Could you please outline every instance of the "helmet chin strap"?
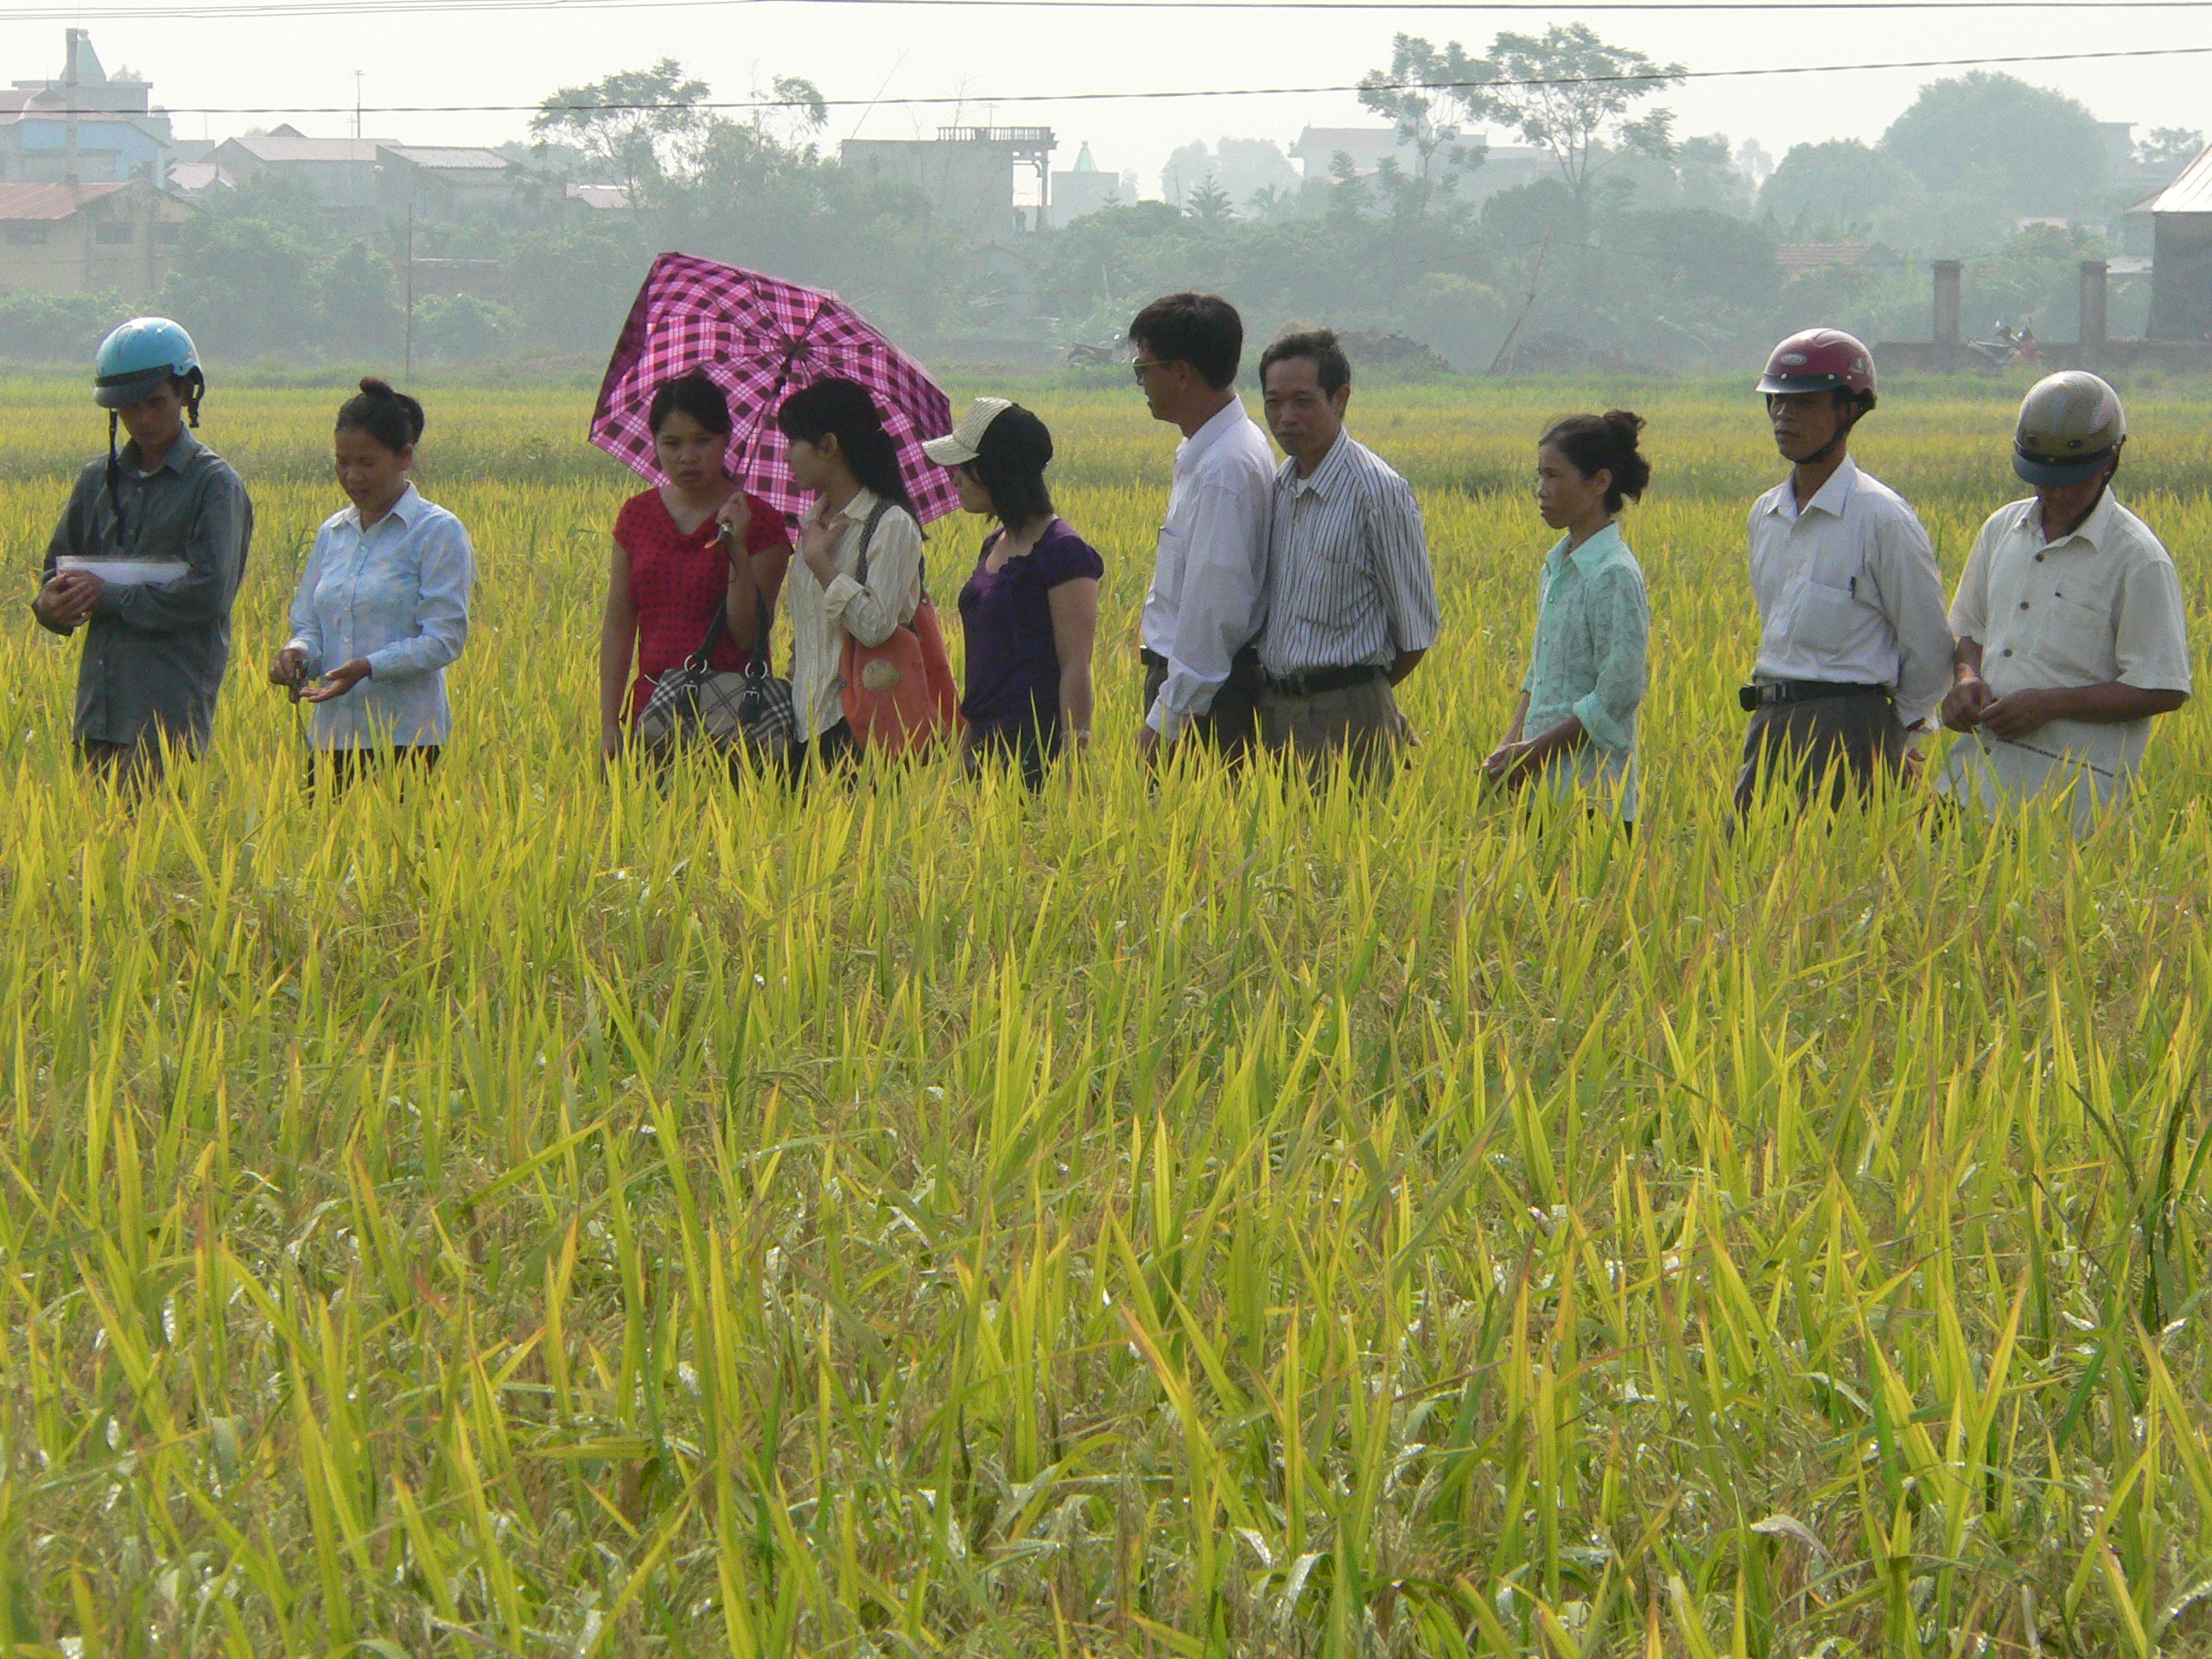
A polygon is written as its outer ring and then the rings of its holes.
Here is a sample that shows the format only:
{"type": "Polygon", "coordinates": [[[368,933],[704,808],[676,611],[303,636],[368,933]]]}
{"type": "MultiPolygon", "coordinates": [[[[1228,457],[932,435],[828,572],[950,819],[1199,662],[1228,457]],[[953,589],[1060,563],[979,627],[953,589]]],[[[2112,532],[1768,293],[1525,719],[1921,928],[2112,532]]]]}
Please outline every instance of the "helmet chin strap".
{"type": "Polygon", "coordinates": [[[1796,461],[1795,465],[1813,466],[1824,463],[1846,444],[1858,420],[1864,414],[1864,408],[1854,402],[1851,414],[1840,420],[1836,430],[1830,439],[1813,454],[1796,461]]]}
{"type": "Polygon", "coordinates": [[[106,471],[106,483],[116,518],[118,539],[121,539],[125,525],[125,513],[120,497],[119,486],[121,468],[117,442],[118,416],[117,410],[110,410],[109,448],[106,471]]]}

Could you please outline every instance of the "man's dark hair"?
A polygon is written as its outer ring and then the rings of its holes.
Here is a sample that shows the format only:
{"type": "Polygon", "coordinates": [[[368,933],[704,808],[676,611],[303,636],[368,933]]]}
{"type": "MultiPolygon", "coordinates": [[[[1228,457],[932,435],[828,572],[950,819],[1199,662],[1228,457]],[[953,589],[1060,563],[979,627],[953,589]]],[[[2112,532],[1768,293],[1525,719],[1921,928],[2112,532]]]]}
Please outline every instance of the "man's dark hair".
{"type": "Polygon", "coordinates": [[[1211,387],[1217,391],[1228,388],[1235,380],[1241,359],[1243,335],[1241,318],[1234,307],[1218,296],[1184,291],[1154,301],[1138,314],[1128,328],[1128,339],[1160,360],[1186,362],[1211,387]]]}
{"type": "Polygon", "coordinates": [[[1313,361],[1322,393],[1332,397],[1351,383],[1351,365],[1334,331],[1325,328],[1289,331],[1278,335],[1262,353],[1259,367],[1260,384],[1264,391],[1268,371],[1274,364],[1291,358],[1303,358],[1313,361]]]}

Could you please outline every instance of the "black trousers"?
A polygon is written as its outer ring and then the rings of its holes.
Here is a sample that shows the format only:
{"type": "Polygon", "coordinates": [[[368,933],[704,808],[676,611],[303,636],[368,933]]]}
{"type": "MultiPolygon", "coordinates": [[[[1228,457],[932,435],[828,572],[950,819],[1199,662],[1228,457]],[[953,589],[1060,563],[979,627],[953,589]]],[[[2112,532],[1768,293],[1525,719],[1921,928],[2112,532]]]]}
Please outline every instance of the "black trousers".
{"type": "Polygon", "coordinates": [[[964,773],[972,779],[988,767],[1012,765],[1019,768],[1026,786],[1033,794],[1041,790],[1046,769],[1062,748],[1062,732],[1057,718],[1049,725],[1028,718],[1012,725],[985,728],[969,726],[962,734],[960,750],[964,773]]]}
{"type": "MultiPolygon", "coordinates": [[[[1197,738],[1216,747],[1227,759],[1240,761],[1248,758],[1259,741],[1259,702],[1267,685],[1255,645],[1247,644],[1233,658],[1230,675],[1216,692],[1208,711],[1190,722],[1197,738]]],[[[1144,711],[1147,715],[1167,676],[1166,658],[1147,650],[1141,653],[1145,668],[1144,711]]]]}
{"type": "Polygon", "coordinates": [[[442,746],[436,745],[400,746],[388,750],[375,748],[344,748],[315,752],[306,766],[303,789],[310,798],[317,794],[326,779],[329,782],[333,797],[341,797],[355,785],[373,778],[388,762],[396,769],[411,769],[426,774],[435,767],[442,753],[442,746]]]}
{"type": "Polygon", "coordinates": [[[1804,806],[1822,799],[1832,808],[1840,806],[1848,795],[1869,793],[1879,774],[1897,772],[1905,750],[1905,734],[1888,694],[1875,690],[1860,694],[1758,709],[1751,715],[1734,797],[1738,813],[1747,813],[1758,792],[1777,786],[1791,788],[1804,806]]]}

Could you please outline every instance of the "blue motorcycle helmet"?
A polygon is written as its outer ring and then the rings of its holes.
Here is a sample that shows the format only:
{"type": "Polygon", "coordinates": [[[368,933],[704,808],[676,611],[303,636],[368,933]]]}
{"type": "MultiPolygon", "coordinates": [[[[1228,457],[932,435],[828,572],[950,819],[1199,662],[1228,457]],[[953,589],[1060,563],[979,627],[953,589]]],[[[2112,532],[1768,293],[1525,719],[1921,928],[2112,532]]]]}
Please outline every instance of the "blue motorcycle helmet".
{"type": "Polygon", "coordinates": [[[119,489],[121,467],[116,442],[118,410],[154,393],[163,385],[182,380],[188,423],[197,429],[200,405],[205,391],[205,376],[196,348],[187,330],[169,319],[149,316],[132,319],[109,333],[96,353],[94,403],[111,411],[107,482],[120,533],[124,527],[119,489]]]}
{"type": "Polygon", "coordinates": [[[198,405],[206,381],[196,347],[184,327],[164,317],[140,317],[124,323],[108,334],[98,350],[95,370],[95,403],[102,407],[115,410],[149,396],[166,382],[181,379],[192,383],[187,401],[195,426],[198,405]]]}

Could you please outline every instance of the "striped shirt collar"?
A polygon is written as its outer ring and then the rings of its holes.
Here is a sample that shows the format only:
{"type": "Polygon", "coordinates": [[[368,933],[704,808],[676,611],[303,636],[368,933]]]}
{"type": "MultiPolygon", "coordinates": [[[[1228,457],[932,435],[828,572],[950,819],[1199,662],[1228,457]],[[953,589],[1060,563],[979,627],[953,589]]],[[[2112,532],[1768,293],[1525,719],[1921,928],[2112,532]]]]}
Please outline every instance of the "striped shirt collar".
{"type": "Polygon", "coordinates": [[[1351,468],[1356,446],[1347,429],[1340,429],[1338,436],[1325,456],[1310,475],[1301,478],[1297,475],[1295,457],[1287,456],[1277,469],[1278,485],[1287,488],[1294,496],[1301,493],[1326,497],[1338,481],[1351,468]]]}

